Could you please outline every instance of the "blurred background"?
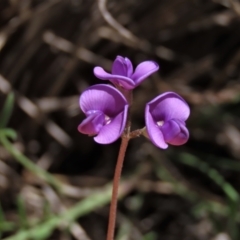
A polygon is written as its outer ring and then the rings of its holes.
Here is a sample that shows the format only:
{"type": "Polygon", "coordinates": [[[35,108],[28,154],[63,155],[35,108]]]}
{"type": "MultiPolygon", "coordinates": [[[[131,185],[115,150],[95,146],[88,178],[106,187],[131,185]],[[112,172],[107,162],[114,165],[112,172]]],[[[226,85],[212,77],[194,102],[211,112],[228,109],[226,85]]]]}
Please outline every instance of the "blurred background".
{"type": "Polygon", "coordinates": [[[124,163],[117,221],[116,240],[240,240],[239,191],[240,187],[240,3],[236,0],[111,0],[107,1],[87,0],[0,0],[0,7],[0,210],[0,239],[17,240],[37,239],[70,240],[105,240],[108,218],[111,184],[120,142],[109,145],[98,145],[89,137],[78,133],[77,126],[85,118],[78,105],[79,94],[90,85],[103,83],[93,75],[93,66],[100,66],[110,72],[113,60],[119,55],[130,58],[135,66],[144,60],[153,60],[159,63],[160,69],[134,91],[134,102],[132,120],[134,129],[142,128],[144,124],[144,110],[146,102],[164,91],[175,91],[187,100],[191,108],[191,115],[187,123],[190,133],[188,144],[178,147],[171,146],[166,150],[159,149],[142,137],[131,140],[124,163]]]}

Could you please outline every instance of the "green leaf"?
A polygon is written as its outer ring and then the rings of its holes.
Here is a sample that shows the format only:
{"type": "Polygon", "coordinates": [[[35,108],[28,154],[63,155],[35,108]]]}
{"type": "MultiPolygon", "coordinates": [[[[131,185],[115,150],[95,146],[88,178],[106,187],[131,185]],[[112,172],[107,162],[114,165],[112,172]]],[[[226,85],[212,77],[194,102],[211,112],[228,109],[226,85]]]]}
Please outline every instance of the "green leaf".
{"type": "Polygon", "coordinates": [[[19,218],[20,226],[21,229],[25,229],[27,228],[29,224],[28,223],[26,210],[23,198],[19,195],[17,199],[17,204],[18,214],[19,218]]]}
{"type": "Polygon", "coordinates": [[[5,129],[0,129],[0,135],[3,135],[7,138],[11,138],[9,139],[15,140],[17,138],[17,134],[15,130],[10,128],[3,128],[5,129]]]}
{"type": "Polygon", "coordinates": [[[5,128],[7,125],[12,114],[14,103],[14,93],[12,92],[10,93],[9,93],[7,97],[2,110],[0,116],[0,128],[5,128]]]}

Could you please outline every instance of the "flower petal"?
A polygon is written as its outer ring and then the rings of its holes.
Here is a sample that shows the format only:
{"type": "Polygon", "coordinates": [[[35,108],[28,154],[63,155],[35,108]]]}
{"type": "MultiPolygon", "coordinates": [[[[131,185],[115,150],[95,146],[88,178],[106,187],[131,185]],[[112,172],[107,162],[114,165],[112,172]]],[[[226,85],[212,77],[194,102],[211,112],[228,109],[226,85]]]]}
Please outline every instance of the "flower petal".
{"type": "Polygon", "coordinates": [[[82,122],[78,127],[78,131],[84,134],[93,135],[94,135],[98,134],[102,127],[104,122],[104,114],[99,112],[97,113],[89,115],[86,119],[85,118],[82,122]]]}
{"type": "Polygon", "coordinates": [[[127,76],[130,78],[132,76],[133,72],[133,66],[131,62],[128,58],[125,58],[125,60],[127,67],[127,76]]]}
{"type": "Polygon", "coordinates": [[[114,75],[118,75],[127,77],[131,77],[133,71],[133,67],[131,62],[128,58],[124,58],[118,55],[114,62],[112,68],[112,74],[114,75]]]}
{"type": "Polygon", "coordinates": [[[145,61],[141,63],[136,67],[134,74],[133,72],[133,74],[131,78],[134,80],[136,86],[138,85],[145,79],[150,75],[155,72],[159,69],[159,65],[156,62],[152,61],[145,61]]]}
{"type": "Polygon", "coordinates": [[[181,97],[177,94],[173,92],[167,92],[165,93],[160,95],[154,99],[150,102],[148,104],[150,107],[150,111],[155,121],[167,121],[171,119],[178,119],[182,121],[184,121],[188,118],[190,113],[190,109],[188,105],[182,97],[181,97]]]}
{"type": "Polygon", "coordinates": [[[168,147],[168,143],[167,145],[164,139],[164,137],[160,129],[154,121],[150,112],[149,111],[149,105],[146,105],[145,114],[146,130],[147,128],[148,135],[153,144],[160,148],[165,149],[168,147]]]}
{"type": "Polygon", "coordinates": [[[106,72],[103,68],[99,67],[95,67],[94,70],[94,75],[98,78],[104,80],[108,80],[115,84],[116,85],[122,86],[124,88],[129,89],[133,89],[135,86],[135,84],[133,80],[125,76],[117,75],[110,74],[106,72]]]}
{"type": "Polygon", "coordinates": [[[122,112],[124,108],[127,104],[127,100],[125,98],[122,93],[112,86],[103,84],[99,84],[90,87],[84,91],[80,97],[79,102],[80,106],[82,110],[85,114],[90,111],[93,110],[99,110],[109,117],[113,117],[122,112]]]}
{"type": "Polygon", "coordinates": [[[104,144],[109,144],[117,140],[122,134],[126,124],[127,115],[128,111],[128,106],[125,106],[124,111],[120,113],[108,124],[102,127],[99,133],[94,139],[97,143],[104,144]]]}
{"type": "Polygon", "coordinates": [[[185,126],[185,124],[179,121],[173,120],[171,120],[167,122],[161,127],[164,137],[165,141],[173,145],[181,145],[187,142],[188,138],[189,138],[189,134],[188,130],[185,126]]]}

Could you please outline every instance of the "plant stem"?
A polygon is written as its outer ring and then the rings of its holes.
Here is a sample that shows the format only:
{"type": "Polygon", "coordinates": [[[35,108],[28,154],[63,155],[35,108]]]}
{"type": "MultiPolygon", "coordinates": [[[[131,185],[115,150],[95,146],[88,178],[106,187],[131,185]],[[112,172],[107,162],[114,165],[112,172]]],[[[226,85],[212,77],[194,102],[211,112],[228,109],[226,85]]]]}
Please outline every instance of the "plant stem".
{"type": "Polygon", "coordinates": [[[118,197],[118,193],[119,183],[121,175],[124,159],[125,155],[129,140],[129,137],[127,133],[127,135],[123,134],[122,140],[119,152],[114,176],[112,192],[112,196],[110,208],[109,219],[108,225],[107,240],[113,240],[114,238],[115,227],[116,219],[117,205],[118,197]]]}

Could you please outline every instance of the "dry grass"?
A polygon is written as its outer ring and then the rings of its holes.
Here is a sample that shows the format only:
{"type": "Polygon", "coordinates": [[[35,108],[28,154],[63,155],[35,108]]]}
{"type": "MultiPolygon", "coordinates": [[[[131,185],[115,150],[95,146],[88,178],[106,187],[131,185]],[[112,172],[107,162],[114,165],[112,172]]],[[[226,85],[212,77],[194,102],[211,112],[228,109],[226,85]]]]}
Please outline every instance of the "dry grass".
{"type": "MultiPolygon", "coordinates": [[[[136,64],[144,60],[151,59],[157,61],[162,69],[142,84],[134,93],[133,128],[144,127],[144,104],[161,92],[170,90],[177,92],[187,100],[191,107],[191,117],[188,123],[191,135],[189,142],[184,146],[176,148],[171,146],[166,152],[155,148],[143,138],[133,140],[128,151],[123,174],[126,183],[123,187],[124,198],[120,201],[118,224],[118,240],[128,239],[165,240],[226,240],[231,238],[238,240],[240,236],[239,225],[238,191],[240,187],[240,114],[239,110],[240,94],[240,30],[239,2],[234,0],[161,0],[101,1],[87,0],[41,0],[0,0],[0,108],[9,92],[14,92],[15,98],[14,107],[8,126],[17,131],[17,137],[12,146],[28,157],[33,166],[39,167],[59,182],[60,190],[47,178],[42,177],[38,170],[29,169],[10,154],[6,147],[0,146],[0,197],[3,215],[0,210],[0,228],[3,237],[11,236],[18,240],[17,234],[30,229],[38,230],[34,223],[46,225],[50,216],[55,217],[65,213],[69,214],[79,200],[87,198],[91,202],[95,192],[103,191],[105,185],[111,181],[119,144],[118,142],[108,146],[100,146],[94,143],[92,139],[77,133],[77,126],[84,117],[78,106],[78,97],[87,86],[101,82],[93,76],[93,66],[99,65],[109,70],[116,55],[127,56],[136,64]]],[[[46,235],[39,233],[37,239],[61,239],[101,240],[105,238],[108,212],[108,200],[101,205],[99,199],[99,206],[93,206],[83,217],[80,213],[70,220],[75,223],[57,223],[46,235]]]]}

